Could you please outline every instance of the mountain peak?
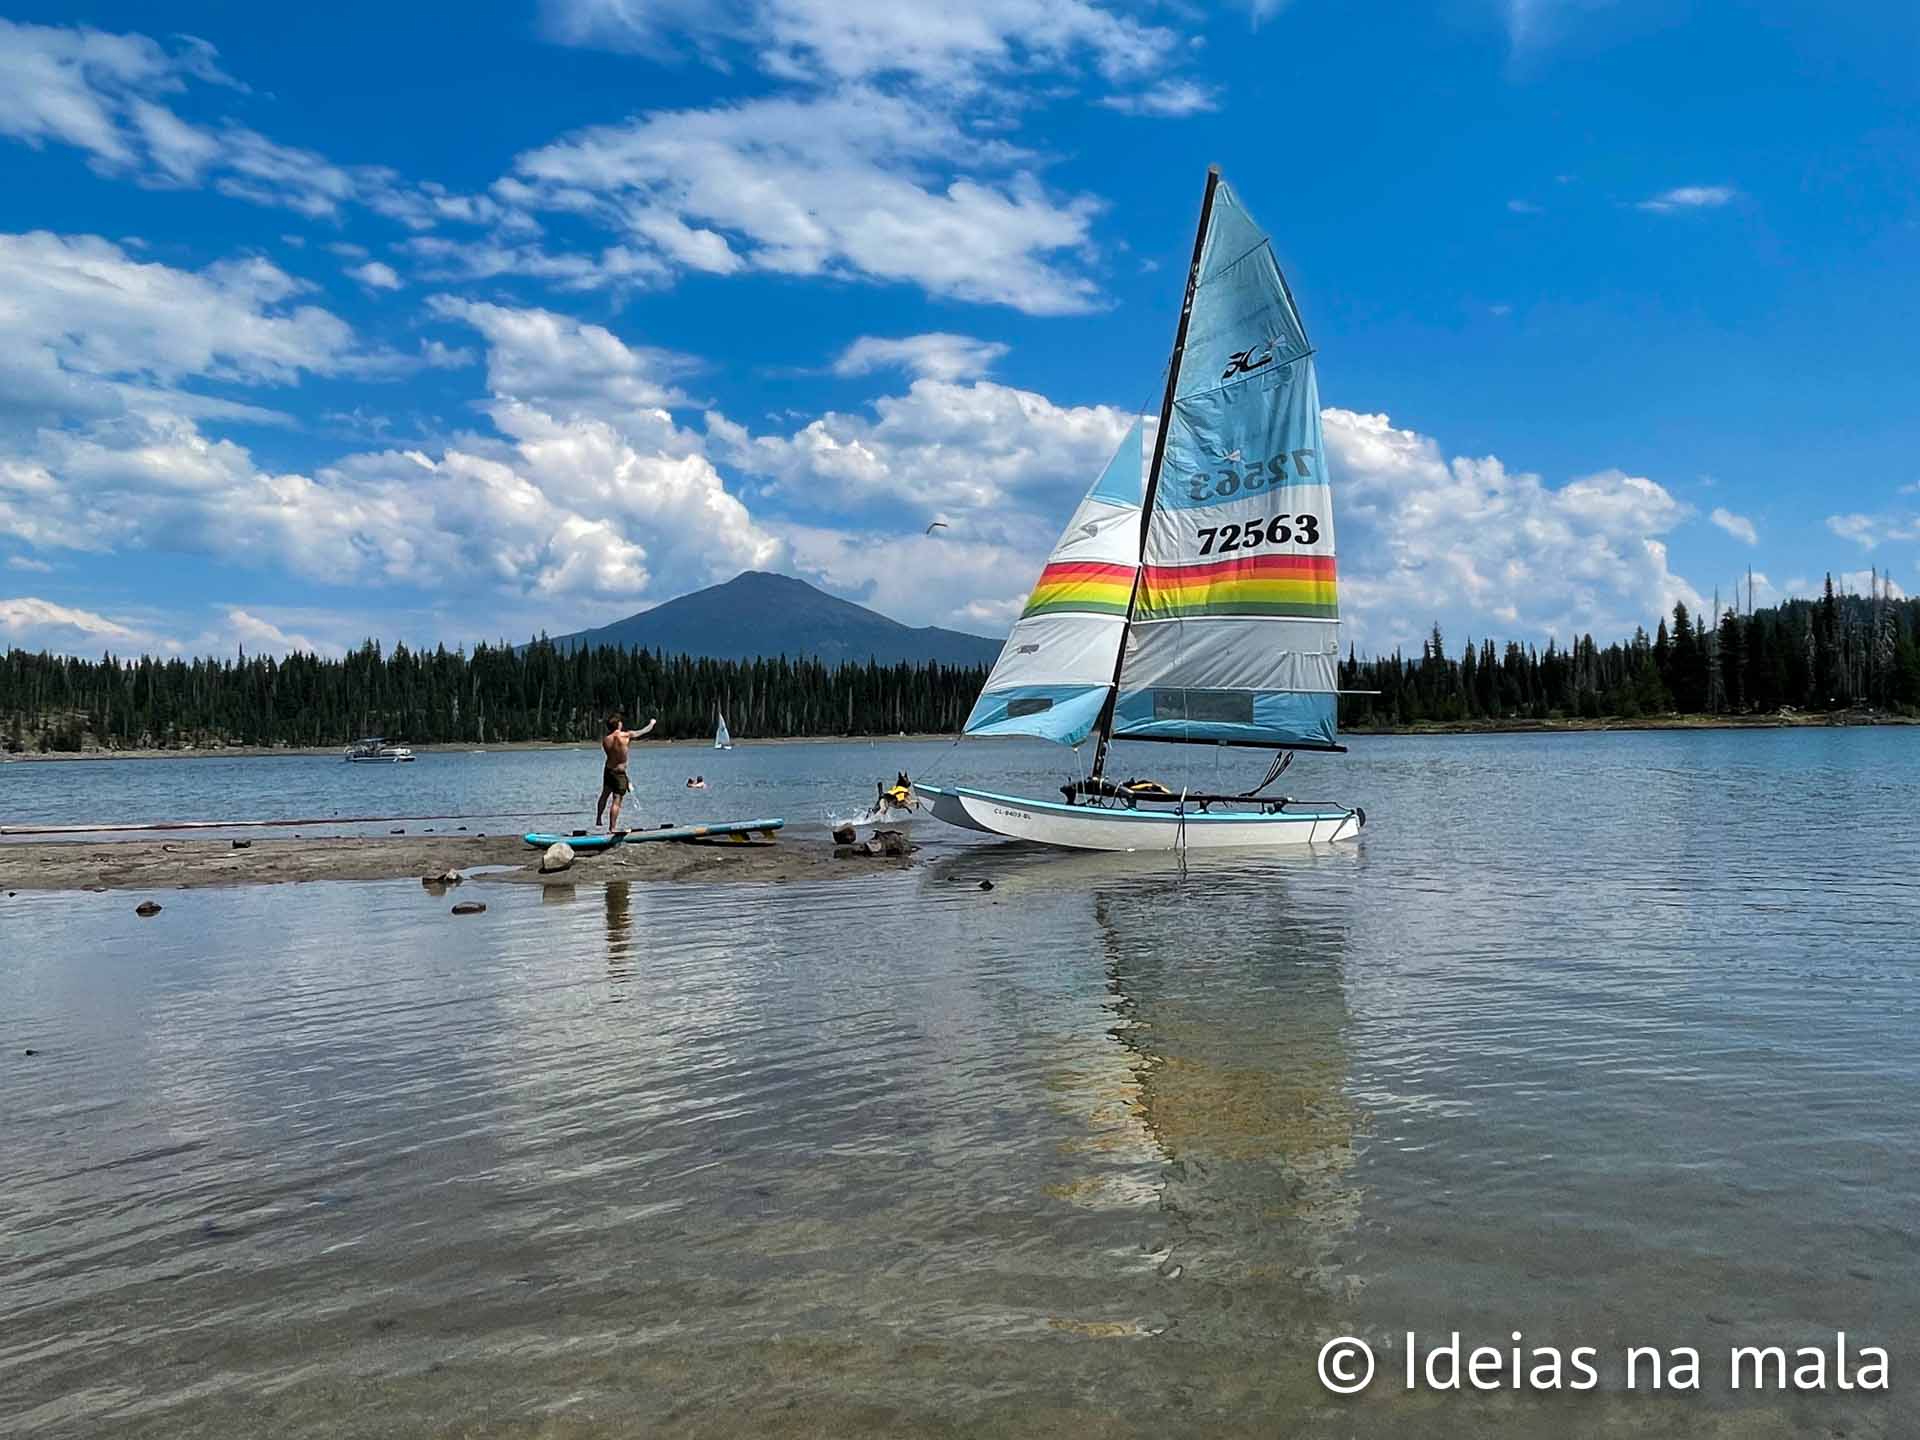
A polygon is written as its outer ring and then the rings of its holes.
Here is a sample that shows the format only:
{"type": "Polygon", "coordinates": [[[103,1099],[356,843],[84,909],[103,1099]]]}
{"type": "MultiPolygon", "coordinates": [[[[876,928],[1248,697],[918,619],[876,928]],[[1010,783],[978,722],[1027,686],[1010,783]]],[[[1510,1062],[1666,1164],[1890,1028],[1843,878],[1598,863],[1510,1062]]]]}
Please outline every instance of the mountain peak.
{"type": "Polygon", "coordinates": [[[852,663],[990,665],[998,653],[1001,641],[936,627],[909,627],[858,604],[835,597],[798,578],[774,572],[748,570],[722,583],[669,600],[654,608],[601,627],[555,638],[553,642],[564,649],[604,646],[734,660],[779,656],[816,658],[830,665],[852,663]]]}

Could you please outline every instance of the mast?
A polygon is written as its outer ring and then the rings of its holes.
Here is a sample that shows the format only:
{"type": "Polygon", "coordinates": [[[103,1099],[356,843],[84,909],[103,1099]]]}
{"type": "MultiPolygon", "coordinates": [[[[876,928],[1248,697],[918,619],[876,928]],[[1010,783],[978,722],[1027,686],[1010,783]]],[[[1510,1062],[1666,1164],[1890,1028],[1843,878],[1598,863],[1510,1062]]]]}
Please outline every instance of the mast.
{"type": "MultiPolygon", "coordinates": [[[[1171,424],[1171,418],[1214,199],[1220,176],[1219,166],[1211,165],[1208,170],[1196,237],[1156,432],[1154,449],[1143,492],[1138,557],[1127,609],[1128,625],[1138,599],[1148,533],[1171,424]]],[[[1097,724],[1098,739],[1091,775],[1096,782],[1103,776],[1126,651],[1126,637],[1123,632],[1108,696],[1097,724]]]]}

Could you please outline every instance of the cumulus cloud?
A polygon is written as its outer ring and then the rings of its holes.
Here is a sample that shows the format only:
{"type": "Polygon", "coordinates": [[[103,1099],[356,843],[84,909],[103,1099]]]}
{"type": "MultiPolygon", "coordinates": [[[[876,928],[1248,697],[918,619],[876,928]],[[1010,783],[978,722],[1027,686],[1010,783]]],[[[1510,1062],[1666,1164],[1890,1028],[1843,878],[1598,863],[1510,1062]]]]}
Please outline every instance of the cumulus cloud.
{"type": "Polygon", "coordinates": [[[1393,425],[1387,416],[1328,408],[1323,418],[1335,478],[1343,609],[1360,644],[1377,650],[1416,645],[1436,620],[1460,639],[1466,631],[1523,638],[1617,635],[1651,622],[1678,600],[1697,610],[1701,598],[1689,583],[1670,569],[1664,535],[1688,516],[1687,507],[1652,480],[1608,469],[1553,488],[1536,475],[1512,471],[1497,457],[1448,459],[1433,438],[1393,425]]]}
{"type": "Polygon", "coordinates": [[[333,375],[365,364],[349,325],[318,306],[292,303],[307,287],[261,258],[222,261],[195,272],[133,259],[120,247],[97,237],[64,237],[36,231],[25,235],[0,235],[0,286],[10,298],[0,313],[4,350],[40,352],[67,373],[143,378],[168,384],[193,375],[253,384],[291,382],[303,372],[333,375]]]}
{"type": "Polygon", "coordinates": [[[401,289],[402,283],[397,273],[391,266],[379,261],[371,261],[351,269],[347,273],[371,291],[391,291],[401,289]]]}
{"type": "Polygon", "coordinates": [[[848,346],[834,362],[834,374],[858,377],[881,369],[900,368],[915,376],[940,380],[966,379],[986,374],[1010,349],[1007,345],[939,331],[895,339],[861,336],[848,346]]]}
{"type": "Polygon", "coordinates": [[[1725,185],[1691,185],[1673,188],[1638,203],[1637,209],[1658,213],[1717,208],[1727,205],[1739,194],[1733,187],[1725,185]]]}
{"type": "Polygon", "coordinates": [[[637,410],[658,411],[686,399],[671,381],[697,365],[691,358],[660,349],[628,344],[605,328],[544,309],[508,307],[439,294],[429,300],[429,309],[440,317],[469,325],[487,341],[488,390],[498,399],[527,402],[564,414],[624,415],[637,410]]]}
{"type": "MultiPolygon", "coordinates": [[[[253,387],[290,385],[304,375],[392,375],[415,361],[362,347],[346,323],[319,306],[301,302],[309,287],[258,257],[218,262],[195,271],[135,259],[126,249],[97,237],[37,233],[0,236],[0,353],[0,437],[62,422],[105,421],[134,412],[155,411],[192,418],[284,423],[288,417],[268,408],[186,387],[204,381],[253,387]]],[[[0,505],[26,472],[15,464],[12,486],[0,477],[0,505]]]]}
{"type": "Polygon", "coordinates": [[[0,647],[78,655],[95,655],[107,650],[120,650],[139,645],[147,638],[138,631],[95,612],[67,606],[31,596],[0,598],[0,647]]]}
{"type": "Polygon", "coordinates": [[[670,268],[747,268],[793,275],[833,275],[916,284],[938,296],[1006,305],[1034,314],[1074,313],[1092,308],[1096,287],[1069,262],[1088,242],[1095,200],[1050,193],[1009,147],[984,144],[940,109],[882,91],[853,89],[822,95],[768,97],[710,109],[655,112],[620,125],[590,127],[518,157],[514,173],[531,205],[578,212],[623,232],[624,250],[670,268]],[[1005,171],[993,179],[962,172],[961,165],[1005,171]]]}
{"type": "Polygon", "coordinates": [[[238,607],[229,607],[225,612],[223,630],[211,631],[201,637],[200,650],[209,653],[241,648],[249,653],[282,655],[298,653],[338,656],[344,653],[343,647],[298,633],[289,633],[268,619],[238,607]]]}
{"type": "Polygon", "coordinates": [[[1717,506],[1710,514],[1711,523],[1735,538],[1749,545],[1756,545],[1758,540],[1757,530],[1751,519],[1717,506]]]}
{"type": "MultiPolygon", "coordinates": [[[[34,550],[102,553],[131,548],[195,555],[245,567],[268,566],[321,585],[420,589],[473,596],[496,613],[563,600],[588,604],[653,598],[787,560],[784,546],[727,489],[695,436],[676,428],[666,405],[679,397],[663,377],[681,364],[668,353],[627,346],[604,329],[546,313],[443,299],[439,317],[473,327],[487,343],[491,433],[464,436],[435,450],[397,448],[349,455],[309,473],[272,471],[235,441],[206,433],[194,419],[155,402],[105,419],[81,415],[62,428],[41,427],[0,455],[0,532],[34,550]],[[101,512],[115,516],[111,528],[94,523],[101,512]]],[[[179,362],[210,370],[233,362],[216,346],[179,362]]],[[[307,637],[280,627],[291,643],[307,637]]]]}
{"type": "Polygon", "coordinates": [[[982,380],[967,384],[923,378],[914,381],[906,393],[877,399],[870,415],[829,412],[792,433],[754,436],[719,414],[708,414],[707,429],[718,455],[766,482],[766,491],[797,512],[868,514],[901,529],[918,528],[939,515],[966,515],[967,535],[1030,545],[1050,543],[1058,527],[1058,518],[1037,518],[1032,507],[1039,504],[1045,517],[1067,513],[1104,465],[1132,420],[1131,414],[1109,406],[1062,406],[1037,393],[982,380]]]}

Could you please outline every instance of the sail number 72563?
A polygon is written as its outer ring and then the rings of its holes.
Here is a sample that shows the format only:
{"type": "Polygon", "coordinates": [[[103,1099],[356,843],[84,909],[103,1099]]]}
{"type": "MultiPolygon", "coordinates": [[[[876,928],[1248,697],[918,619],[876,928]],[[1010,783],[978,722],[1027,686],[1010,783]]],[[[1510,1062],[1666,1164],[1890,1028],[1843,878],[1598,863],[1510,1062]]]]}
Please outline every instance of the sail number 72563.
{"type": "Polygon", "coordinates": [[[1227,468],[1192,475],[1186,478],[1191,502],[1201,503],[1218,498],[1225,498],[1241,492],[1253,492],[1269,486],[1279,487],[1291,483],[1292,479],[1309,480],[1314,478],[1315,450],[1302,449],[1274,456],[1264,462],[1256,461],[1239,470],[1227,468]],[[1293,472],[1289,475],[1289,461],[1293,472]]]}
{"type": "Polygon", "coordinates": [[[1236,524],[1199,528],[1197,533],[1201,541],[1200,555],[1257,547],[1263,544],[1281,545],[1293,542],[1313,546],[1320,538],[1317,517],[1307,512],[1291,516],[1279,515],[1268,521],[1257,520],[1244,525],[1236,524]]]}

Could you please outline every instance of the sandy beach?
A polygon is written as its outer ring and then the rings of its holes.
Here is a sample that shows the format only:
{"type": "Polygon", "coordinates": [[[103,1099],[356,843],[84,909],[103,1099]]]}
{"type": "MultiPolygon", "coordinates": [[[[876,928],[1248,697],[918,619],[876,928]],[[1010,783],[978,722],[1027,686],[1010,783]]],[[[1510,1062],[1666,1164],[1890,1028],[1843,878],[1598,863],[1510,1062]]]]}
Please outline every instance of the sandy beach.
{"type": "Polygon", "coordinates": [[[582,855],[569,870],[545,877],[536,870],[539,854],[516,836],[420,836],[257,839],[237,850],[229,839],[162,839],[103,842],[37,842],[0,845],[0,889],[8,892],[62,890],[160,890],[325,880],[368,881],[481,870],[469,881],[577,884],[617,881],[716,883],[781,883],[804,879],[841,879],[906,868],[911,858],[838,858],[824,826],[786,828],[772,844],[629,843],[602,855],[582,855]]]}

